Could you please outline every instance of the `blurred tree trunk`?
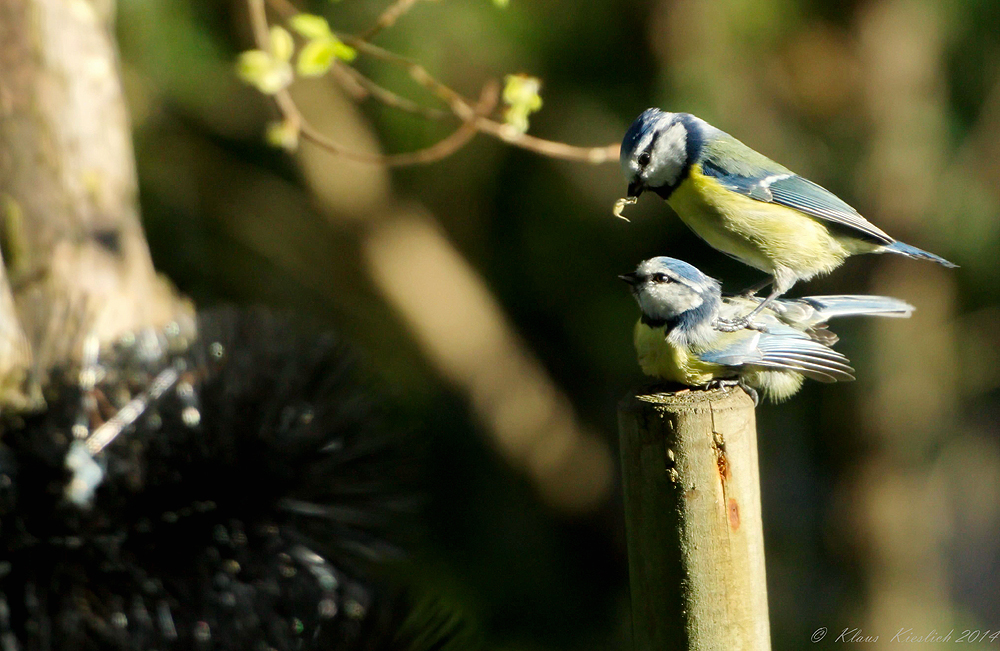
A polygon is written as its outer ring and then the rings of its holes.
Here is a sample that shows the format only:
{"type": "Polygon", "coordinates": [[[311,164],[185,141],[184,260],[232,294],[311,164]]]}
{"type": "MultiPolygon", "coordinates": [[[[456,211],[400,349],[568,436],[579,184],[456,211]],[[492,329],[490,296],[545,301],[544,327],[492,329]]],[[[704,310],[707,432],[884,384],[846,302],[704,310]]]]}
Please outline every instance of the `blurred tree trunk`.
{"type": "Polygon", "coordinates": [[[111,22],[114,0],[0,0],[0,251],[4,260],[0,272],[0,406],[25,406],[35,401],[38,387],[54,365],[79,356],[82,338],[93,333],[104,343],[127,331],[146,326],[161,326],[176,320],[186,325],[192,309],[155,273],[139,220],[136,177],[128,117],[122,92],[111,22]]]}

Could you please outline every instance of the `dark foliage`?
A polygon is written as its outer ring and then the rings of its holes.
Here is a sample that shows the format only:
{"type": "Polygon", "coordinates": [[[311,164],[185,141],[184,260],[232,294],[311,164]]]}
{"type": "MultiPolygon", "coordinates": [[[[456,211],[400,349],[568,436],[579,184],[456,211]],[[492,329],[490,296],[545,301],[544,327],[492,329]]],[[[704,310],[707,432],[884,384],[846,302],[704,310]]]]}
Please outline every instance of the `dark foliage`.
{"type": "Polygon", "coordinates": [[[106,358],[65,374],[50,385],[45,413],[5,420],[0,462],[0,649],[301,649],[354,650],[443,648],[460,628],[443,608],[425,603],[413,613],[407,591],[388,579],[399,562],[398,531],[406,526],[413,508],[413,449],[399,435],[389,434],[358,380],[352,357],[334,335],[306,333],[290,320],[255,311],[223,309],[199,317],[199,339],[190,344],[175,332],[142,334],[124,341],[106,358]],[[101,482],[90,496],[84,471],[67,469],[69,450],[81,451],[99,426],[125,418],[120,434],[92,458],[102,468],[101,482]],[[127,423],[130,403],[139,413],[127,423]]]}

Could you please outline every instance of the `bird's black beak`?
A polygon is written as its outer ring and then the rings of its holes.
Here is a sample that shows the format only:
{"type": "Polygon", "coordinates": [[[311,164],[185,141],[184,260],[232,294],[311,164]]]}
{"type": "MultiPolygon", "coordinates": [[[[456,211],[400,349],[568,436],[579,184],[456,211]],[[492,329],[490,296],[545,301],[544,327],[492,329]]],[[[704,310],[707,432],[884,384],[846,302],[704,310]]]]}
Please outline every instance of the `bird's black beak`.
{"type": "Polygon", "coordinates": [[[635,273],[627,273],[618,276],[620,279],[632,287],[634,287],[639,281],[639,280],[635,273]]]}
{"type": "Polygon", "coordinates": [[[645,189],[641,181],[634,181],[629,184],[627,190],[627,198],[638,198],[645,189]]]}

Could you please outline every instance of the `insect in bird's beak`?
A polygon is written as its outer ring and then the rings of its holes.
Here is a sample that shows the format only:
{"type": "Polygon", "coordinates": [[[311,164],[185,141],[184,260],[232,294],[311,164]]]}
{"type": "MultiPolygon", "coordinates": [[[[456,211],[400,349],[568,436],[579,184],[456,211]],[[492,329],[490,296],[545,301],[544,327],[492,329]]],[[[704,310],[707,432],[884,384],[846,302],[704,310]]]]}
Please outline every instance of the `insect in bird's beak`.
{"type": "Polygon", "coordinates": [[[633,197],[628,198],[619,198],[615,203],[613,209],[613,214],[617,217],[626,221],[631,221],[622,214],[626,205],[636,204],[637,199],[633,197]]]}

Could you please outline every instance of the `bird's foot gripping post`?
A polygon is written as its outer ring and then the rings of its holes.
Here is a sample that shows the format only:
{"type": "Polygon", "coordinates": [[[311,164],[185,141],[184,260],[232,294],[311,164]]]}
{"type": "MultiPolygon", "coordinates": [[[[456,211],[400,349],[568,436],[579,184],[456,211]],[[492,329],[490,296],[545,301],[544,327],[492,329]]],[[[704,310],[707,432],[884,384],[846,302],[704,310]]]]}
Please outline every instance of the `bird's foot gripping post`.
{"type": "Polygon", "coordinates": [[[641,390],[626,397],[619,405],[620,442],[630,575],[634,651],[686,650],[691,651],[765,651],[770,647],[756,436],[753,401],[740,388],[729,388],[678,393],[641,390]]]}

